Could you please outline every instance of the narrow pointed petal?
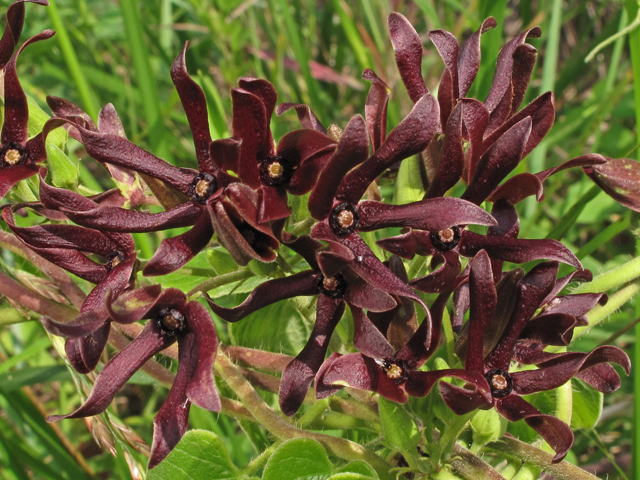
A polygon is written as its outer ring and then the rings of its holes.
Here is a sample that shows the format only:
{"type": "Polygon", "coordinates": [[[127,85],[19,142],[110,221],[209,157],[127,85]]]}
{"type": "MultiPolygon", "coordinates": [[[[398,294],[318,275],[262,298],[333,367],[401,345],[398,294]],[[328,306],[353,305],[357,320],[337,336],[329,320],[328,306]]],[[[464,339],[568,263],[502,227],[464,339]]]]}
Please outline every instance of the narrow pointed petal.
{"type": "Polygon", "coordinates": [[[438,130],[438,134],[443,127],[443,126],[447,124],[455,104],[456,100],[453,90],[454,86],[451,72],[449,69],[445,69],[442,74],[437,94],[437,98],[440,110],[440,124],[438,130]]]}
{"type": "Polygon", "coordinates": [[[470,295],[469,340],[465,358],[465,368],[470,371],[483,373],[484,359],[484,340],[485,332],[496,310],[497,304],[497,294],[493,279],[493,275],[490,258],[486,251],[481,250],[471,262],[469,281],[470,295]]]}
{"type": "MultiPolygon", "coordinates": [[[[390,295],[384,291],[371,285],[355,274],[352,270],[348,268],[342,271],[347,279],[348,287],[344,298],[350,306],[355,306],[367,310],[369,314],[377,312],[385,312],[393,309],[398,305],[395,299],[390,295]]],[[[326,262],[322,270],[326,272],[326,262]]],[[[326,260],[326,256],[322,256],[326,260]]]]}
{"type": "Polygon", "coordinates": [[[463,106],[462,115],[464,126],[468,134],[470,146],[466,153],[465,163],[463,171],[463,179],[468,183],[469,179],[474,176],[476,166],[485,149],[483,147],[483,141],[485,130],[490,118],[490,113],[482,102],[475,99],[465,99],[460,100],[463,106]]]}
{"type": "Polygon", "coordinates": [[[104,411],[114,398],[117,392],[136,371],[150,358],[156,353],[165,348],[173,342],[176,338],[163,336],[155,322],[149,322],[138,336],[123,350],[112,359],[100,373],[93,387],[91,394],[80,408],[71,414],[49,416],[46,421],[53,422],[66,418],[80,418],[95,415],[104,411]]]}
{"type": "Polygon", "coordinates": [[[252,77],[241,77],[238,82],[240,88],[250,92],[258,97],[262,102],[264,104],[267,117],[267,130],[269,130],[268,124],[273,114],[277,101],[277,94],[276,90],[272,84],[266,80],[252,77]]]}
{"type": "Polygon", "coordinates": [[[573,334],[573,330],[576,325],[576,319],[573,315],[563,314],[550,314],[548,315],[542,315],[530,320],[520,335],[520,340],[523,340],[548,345],[566,346],[570,343],[573,334]]]}
{"type": "MultiPolygon", "coordinates": [[[[23,27],[25,15],[25,9],[24,2],[18,1],[11,4],[7,10],[6,15],[6,26],[0,41],[0,69],[4,68],[7,63],[10,59],[14,52],[15,47],[20,38],[23,27]]],[[[46,5],[49,2],[33,2],[46,5]]]]}
{"type": "Polygon", "coordinates": [[[275,111],[277,116],[281,115],[285,112],[293,108],[295,109],[299,120],[303,128],[315,130],[326,135],[327,131],[319,120],[311,110],[309,106],[304,104],[282,103],[276,107],[275,111]]]}
{"type": "Polygon", "coordinates": [[[188,320],[189,333],[193,338],[193,348],[183,348],[183,345],[179,345],[181,363],[185,361],[194,363],[195,367],[186,390],[187,397],[193,404],[210,411],[219,412],[221,408],[220,401],[213,376],[213,368],[218,342],[216,331],[211,317],[204,306],[193,300],[185,306],[184,313],[188,320]]]}
{"type": "MultiPolygon", "coordinates": [[[[482,395],[485,404],[491,404],[491,395],[489,387],[486,380],[482,374],[461,369],[446,369],[427,372],[417,371],[411,373],[405,387],[408,394],[417,397],[424,397],[429,393],[436,382],[444,378],[458,378],[467,382],[475,388],[468,392],[472,395],[477,392],[482,395]]],[[[458,412],[452,408],[453,412],[458,412]]]]}
{"type": "Polygon", "coordinates": [[[316,374],[324,361],[330,338],[345,309],[344,301],[337,299],[333,299],[321,294],[318,299],[316,320],[310,337],[306,345],[297,357],[289,363],[283,372],[279,392],[279,402],[282,412],[288,416],[294,415],[299,409],[316,374]]]}
{"type": "Polygon", "coordinates": [[[70,220],[82,226],[99,230],[104,229],[114,232],[136,233],[166,230],[194,225],[199,218],[203,216],[205,207],[194,202],[188,202],[163,212],[151,213],[108,206],[103,206],[79,212],[64,208],[60,208],[70,220]]]}
{"type": "Polygon", "coordinates": [[[334,362],[343,355],[334,352],[324,361],[317,373],[315,379],[315,390],[317,399],[322,399],[327,397],[336,393],[344,387],[339,385],[330,385],[324,382],[324,376],[334,362]]]}
{"type": "Polygon", "coordinates": [[[578,372],[574,377],[583,381],[595,389],[606,394],[611,393],[617,390],[621,387],[621,379],[613,366],[607,363],[600,363],[588,369],[578,372]]]}
{"type": "Polygon", "coordinates": [[[450,73],[453,87],[453,98],[459,98],[458,71],[458,65],[457,65],[459,46],[458,42],[454,35],[447,31],[443,30],[434,30],[429,32],[429,36],[432,41],[450,73]]]}
{"type": "Polygon", "coordinates": [[[537,58],[537,49],[531,45],[525,43],[516,48],[513,55],[513,66],[512,77],[513,95],[511,109],[511,115],[515,114],[518,110],[525,96],[537,58]]]}
{"type": "Polygon", "coordinates": [[[480,36],[490,30],[496,27],[497,23],[493,17],[489,17],[483,21],[479,29],[465,42],[461,46],[458,54],[457,63],[458,61],[459,93],[460,97],[464,97],[467,93],[477,74],[480,64],[481,57],[480,42],[480,36]]]}
{"type": "Polygon", "coordinates": [[[535,195],[538,202],[542,201],[544,197],[543,187],[541,182],[537,176],[527,173],[522,173],[514,176],[495,189],[488,198],[487,200],[493,202],[501,200],[507,200],[514,205],[528,197],[535,195]]]}
{"type": "Polygon", "coordinates": [[[523,149],[531,132],[531,118],[528,117],[516,124],[501,137],[492,146],[479,160],[472,178],[462,198],[477,204],[482,203],[502,180],[516,167],[522,158],[523,149]]]}
{"type": "Polygon", "coordinates": [[[446,405],[457,415],[463,415],[478,409],[488,409],[491,405],[491,398],[486,398],[483,391],[477,388],[471,389],[463,387],[459,387],[446,382],[439,382],[439,388],[441,396],[446,405]]]}
{"type": "Polygon", "coordinates": [[[412,230],[407,233],[393,237],[380,240],[376,242],[380,247],[402,258],[413,259],[415,255],[428,256],[439,252],[433,245],[430,239],[430,233],[418,230],[414,231],[412,230]]]}
{"type": "Polygon", "coordinates": [[[322,380],[326,385],[347,386],[353,388],[370,391],[378,393],[388,399],[400,403],[404,403],[408,400],[406,394],[402,388],[398,385],[384,373],[374,359],[360,354],[347,354],[335,360],[323,375],[322,380]]]}
{"type": "Polygon", "coordinates": [[[410,113],[401,121],[399,125],[390,132],[386,140],[376,152],[365,162],[346,175],[335,194],[337,199],[354,204],[358,202],[368,187],[379,175],[396,162],[403,160],[424,150],[431,141],[439,124],[439,108],[436,99],[428,94],[417,101],[410,113]]]}
{"type": "Polygon", "coordinates": [[[362,309],[350,306],[352,312],[354,324],[354,346],[361,354],[376,358],[388,358],[392,356],[394,352],[392,347],[384,336],[375,326],[367,316],[362,309]]]}
{"type": "Polygon", "coordinates": [[[100,111],[98,117],[98,131],[120,136],[127,139],[126,134],[121,120],[117,113],[113,104],[109,103],[104,106],[100,111]]]}
{"type": "Polygon", "coordinates": [[[12,142],[24,145],[28,139],[27,125],[29,113],[27,98],[21,86],[17,75],[16,66],[16,62],[19,56],[25,47],[35,42],[48,39],[55,35],[55,32],[51,30],[46,30],[26,40],[13,56],[4,69],[4,122],[2,127],[1,136],[2,145],[12,142]]]}
{"type": "Polygon", "coordinates": [[[320,153],[330,153],[336,146],[336,142],[327,136],[314,130],[302,129],[290,132],[283,136],[278,143],[277,148],[277,155],[284,157],[291,164],[294,169],[298,169],[298,167],[308,159],[313,157],[320,153]]]}
{"type": "Polygon", "coordinates": [[[316,220],[322,220],[328,216],[333,206],[335,194],[346,174],[353,168],[366,160],[369,152],[366,124],[362,116],[356,115],[349,122],[345,129],[335,152],[326,165],[312,191],[308,203],[311,214],[316,220]]]}
{"type": "Polygon", "coordinates": [[[141,288],[127,291],[118,296],[115,301],[112,291],[107,291],[105,298],[105,306],[111,319],[116,322],[122,324],[131,324],[143,318],[155,304],[161,294],[162,290],[161,285],[151,285],[141,288]]]}
{"type": "Polygon", "coordinates": [[[188,40],[182,51],[175,60],[171,68],[171,77],[177,91],[186,114],[193,137],[198,165],[198,171],[213,174],[217,170],[211,160],[209,150],[211,139],[209,128],[206,100],[204,93],[200,87],[189,75],[187,71],[185,59],[186,51],[189,45],[188,40]]]}
{"type": "Polygon", "coordinates": [[[393,12],[388,18],[388,23],[392,45],[394,50],[397,67],[410,98],[415,103],[423,96],[429,92],[423,80],[421,71],[423,50],[421,42],[417,32],[407,19],[403,15],[393,12]]]}
{"type": "Polygon", "coordinates": [[[89,373],[92,369],[87,366],[84,361],[82,357],[81,350],[81,345],[85,338],[67,338],[65,342],[65,351],[67,358],[73,369],[77,372],[81,374],[85,374],[89,373]]]}
{"type": "Polygon", "coordinates": [[[557,297],[550,301],[545,307],[541,313],[546,315],[551,314],[566,314],[578,317],[585,315],[598,304],[603,305],[607,303],[608,297],[605,293],[588,293],[584,294],[575,294],[557,297]]]}
{"type": "MultiPolygon", "coordinates": [[[[59,117],[71,119],[75,122],[80,122],[86,129],[97,131],[98,129],[90,116],[79,107],[73,103],[63,98],[52,96],[46,96],[46,102],[56,117],[59,117]]],[[[80,142],[81,142],[81,133],[74,127],[72,123],[67,123],[64,127],[68,132],[70,136],[80,142]]]]}
{"type": "Polygon", "coordinates": [[[464,161],[464,155],[462,139],[462,117],[463,103],[458,103],[451,113],[446,124],[444,143],[437,171],[435,175],[431,180],[424,198],[430,198],[441,197],[452,187],[457,183],[463,173],[464,161]]]}
{"type": "MultiPolygon", "coordinates": [[[[547,178],[556,173],[570,168],[579,167],[583,167],[584,172],[590,172],[601,167],[598,166],[606,164],[612,160],[599,154],[592,153],[583,155],[562,163],[561,165],[548,169],[536,174],[536,177],[540,179],[540,181],[545,181],[547,178]]],[[[622,172],[626,169],[631,169],[634,167],[627,167],[622,163],[622,172]]]]}
{"type": "Polygon", "coordinates": [[[40,174],[40,200],[45,207],[54,210],[58,210],[61,206],[70,210],[76,212],[94,209],[99,205],[96,202],[75,192],[61,188],[57,188],[48,184],[44,181],[45,169],[41,169],[40,174]]]}
{"type": "Polygon", "coordinates": [[[374,201],[363,201],[358,204],[358,211],[360,218],[358,231],[371,231],[390,227],[411,228],[436,232],[453,226],[470,224],[492,226],[497,224],[496,220],[483,209],[470,202],[452,197],[437,197],[402,205],[392,205],[374,201]]]}
{"type": "Polygon", "coordinates": [[[333,144],[328,147],[318,152],[314,155],[304,160],[302,164],[296,171],[291,178],[286,188],[287,192],[293,195],[302,195],[311,191],[315,185],[320,175],[325,168],[332,156],[335,150],[336,144],[333,144]]]}
{"type": "Polygon", "coordinates": [[[259,97],[244,89],[237,88],[232,90],[233,114],[233,136],[242,140],[237,174],[243,183],[253,188],[257,188],[260,184],[259,175],[258,156],[264,152],[267,141],[268,119],[264,104],[259,97]]]}
{"type": "Polygon", "coordinates": [[[527,424],[542,436],[542,437],[553,449],[556,453],[552,461],[554,463],[561,462],[573,444],[574,436],[569,426],[553,416],[541,414],[538,410],[522,399],[514,395],[510,395],[496,401],[496,408],[498,412],[508,420],[512,422],[524,419],[527,424]]]}
{"type": "Polygon", "coordinates": [[[110,327],[111,322],[107,321],[104,325],[99,328],[89,335],[79,339],[80,350],[84,365],[90,370],[94,370],[102,357],[109,337],[110,327]]]}
{"type": "Polygon", "coordinates": [[[193,227],[188,231],[175,237],[163,239],[158,249],[143,270],[143,275],[148,276],[154,276],[168,274],[182,267],[198,253],[204,249],[211,239],[214,233],[211,220],[207,214],[201,216],[193,227]]]}
{"type": "MultiPolygon", "coordinates": [[[[209,144],[209,148],[210,156],[213,162],[221,169],[228,170],[237,171],[240,158],[241,141],[234,138],[217,139],[209,144]]],[[[222,172],[218,170],[217,177],[219,186],[223,186],[220,177],[222,172]]]]}
{"type": "Polygon", "coordinates": [[[447,291],[460,273],[461,268],[461,264],[458,253],[453,250],[448,252],[439,252],[434,255],[431,262],[432,272],[426,276],[415,279],[409,282],[411,287],[426,293],[441,293],[447,291]],[[433,268],[438,262],[440,264],[434,271],[433,268]]]}
{"type": "Polygon", "coordinates": [[[371,69],[365,69],[361,78],[372,82],[367,98],[365,106],[365,117],[374,153],[381,145],[386,137],[387,106],[390,94],[390,89],[371,69]]]}
{"type": "Polygon", "coordinates": [[[227,308],[219,306],[211,299],[207,296],[207,300],[214,313],[223,319],[228,322],[236,322],[242,319],[248,315],[265,307],[282,300],[299,296],[311,296],[320,293],[317,286],[318,274],[312,270],[307,270],[290,276],[282,278],[270,280],[256,287],[243,303],[233,308],[227,308]]]}

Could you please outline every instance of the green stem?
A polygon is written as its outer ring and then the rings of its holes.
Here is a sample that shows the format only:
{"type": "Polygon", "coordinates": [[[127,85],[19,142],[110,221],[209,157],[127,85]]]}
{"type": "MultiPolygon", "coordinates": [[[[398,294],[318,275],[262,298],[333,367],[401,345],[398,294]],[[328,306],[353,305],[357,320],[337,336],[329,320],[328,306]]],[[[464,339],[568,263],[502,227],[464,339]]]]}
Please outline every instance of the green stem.
{"type": "Polygon", "coordinates": [[[633,22],[626,27],[621,29],[615,34],[609,37],[605,40],[597,45],[585,58],[585,62],[587,63],[593,60],[597,53],[607,46],[614,42],[618,39],[628,34],[630,34],[640,26],[640,10],[639,10],[633,22]]]}
{"type": "Polygon", "coordinates": [[[580,293],[589,293],[606,292],[623,285],[639,277],[640,277],[640,256],[618,267],[603,273],[597,276],[590,282],[582,284],[575,288],[571,293],[575,294],[580,293]]]}
{"type": "Polygon", "coordinates": [[[246,269],[247,270],[241,270],[217,276],[203,282],[190,291],[186,295],[190,297],[200,293],[204,293],[220,286],[250,278],[255,275],[250,270],[246,269]]]}
{"type": "Polygon", "coordinates": [[[501,440],[487,444],[487,448],[491,449],[505,455],[521,459],[529,463],[535,467],[540,468],[560,479],[567,480],[599,480],[598,478],[574,465],[565,461],[557,463],[552,463],[553,455],[514,438],[505,436],[501,440]]]}
{"type": "Polygon", "coordinates": [[[13,308],[5,308],[0,310],[0,326],[21,323],[32,320],[31,318],[27,317],[28,318],[23,317],[17,309],[13,308]]]}
{"type": "Polygon", "coordinates": [[[541,469],[532,465],[528,463],[524,463],[513,478],[512,480],[536,480],[540,477],[541,469]]]}
{"type": "Polygon", "coordinates": [[[224,354],[218,353],[215,364],[216,370],[235,394],[257,421],[267,429],[271,434],[280,439],[297,438],[301,437],[308,438],[318,441],[332,454],[345,460],[363,460],[369,463],[376,471],[382,480],[391,480],[392,476],[389,472],[391,466],[379,457],[362,446],[354,442],[341,438],[307,431],[296,428],[291,425],[269,407],[242,375],[234,364],[224,354]]]}
{"type": "Polygon", "coordinates": [[[450,463],[454,470],[468,480],[505,480],[505,478],[497,472],[494,468],[479,457],[475,455],[468,449],[458,444],[454,444],[453,453],[456,458],[452,459],[450,463]]]}
{"type": "Polygon", "coordinates": [[[598,305],[591,310],[588,314],[589,325],[575,328],[573,336],[574,340],[585,333],[589,331],[596,325],[613,313],[628,301],[640,291],[640,285],[634,283],[623,288],[610,296],[606,305],[598,305]]]}
{"type": "Polygon", "coordinates": [[[254,476],[256,474],[263,468],[270,457],[281,444],[283,442],[275,442],[254,459],[243,469],[243,473],[248,477],[254,476]]]}
{"type": "Polygon", "coordinates": [[[468,423],[475,414],[477,412],[471,412],[466,414],[454,417],[453,421],[449,424],[447,424],[439,440],[434,446],[431,457],[435,467],[441,464],[448,459],[452,452],[455,444],[460,435],[466,428],[468,423]]]}

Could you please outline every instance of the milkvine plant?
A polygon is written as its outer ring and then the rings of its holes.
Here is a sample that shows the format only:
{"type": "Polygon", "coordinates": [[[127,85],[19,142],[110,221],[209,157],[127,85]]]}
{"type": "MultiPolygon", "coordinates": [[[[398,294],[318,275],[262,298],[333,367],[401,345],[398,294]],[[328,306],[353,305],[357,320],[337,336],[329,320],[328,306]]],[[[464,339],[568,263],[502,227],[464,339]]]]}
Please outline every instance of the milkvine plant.
{"type": "Polygon", "coordinates": [[[413,106],[395,123],[386,117],[391,88],[369,67],[361,75],[369,85],[367,100],[343,126],[319,117],[306,104],[283,102],[269,80],[245,76],[232,91],[231,137],[211,137],[206,94],[187,70],[188,42],[177,55],[169,72],[190,126],[198,170],[171,164],[129,140],[114,106],[107,103],[94,119],[69,100],[48,95],[49,117],[24,93],[18,75],[22,50],[55,35],[48,29],[20,43],[26,8],[46,8],[48,0],[19,0],[9,5],[0,46],[4,108],[0,152],[0,190],[2,217],[0,245],[6,251],[0,272],[0,291],[12,308],[3,310],[3,325],[38,318],[73,377],[79,396],[61,412],[47,412],[50,424],[85,417],[97,441],[114,454],[123,450],[134,478],[198,478],[204,468],[210,478],[288,478],[381,479],[398,478],[467,479],[536,478],[544,471],[562,478],[585,479],[596,477],[563,460],[575,443],[571,423],[574,388],[595,403],[621,386],[620,372],[630,374],[630,358],[616,346],[602,345],[587,352],[572,351],[570,342],[638,292],[634,284],[606,295],[634,278],[635,260],[594,280],[571,249],[557,240],[521,237],[517,204],[529,198],[544,203],[546,180],[573,170],[582,171],[610,196],[630,209],[640,210],[640,169],[637,162],[588,153],[534,174],[520,167],[553,126],[555,116],[554,94],[547,91],[522,108],[538,52],[527,40],[541,37],[537,26],[516,35],[500,50],[488,96],[483,100],[467,97],[481,64],[481,36],[499,25],[490,16],[462,42],[444,29],[427,34],[445,66],[438,84],[427,86],[422,73],[423,41],[402,12],[388,16],[389,37],[400,77],[413,106]],[[307,338],[295,357],[218,342],[217,329],[238,322],[288,322],[286,316],[260,315],[277,303],[304,319],[293,334],[307,338]],[[255,460],[242,469],[232,463],[223,442],[210,431],[188,430],[190,405],[259,426],[273,438],[255,460]],[[139,369],[169,390],[155,416],[151,446],[107,411],[119,392],[139,369]],[[110,175],[116,188],[97,193],[79,185],[77,169],[67,154],[71,137],[110,175]],[[270,130],[275,116],[296,114],[301,126],[275,140],[270,130]],[[167,231],[153,255],[141,255],[140,234],[167,231]],[[202,281],[179,289],[174,276],[196,268],[202,281]],[[276,403],[267,402],[256,390],[278,395],[276,403]],[[528,443],[513,437],[524,430],[528,443]]]}

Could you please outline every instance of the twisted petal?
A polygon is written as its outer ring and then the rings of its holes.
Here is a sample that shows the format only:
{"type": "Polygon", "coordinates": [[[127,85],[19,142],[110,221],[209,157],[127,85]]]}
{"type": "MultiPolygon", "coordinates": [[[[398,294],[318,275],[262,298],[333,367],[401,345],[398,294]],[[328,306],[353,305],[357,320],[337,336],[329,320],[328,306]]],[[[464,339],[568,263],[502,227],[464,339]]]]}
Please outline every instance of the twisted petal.
{"type": "Polygon", "coordinates": [[[454,100],[459,97],[458,72],[458,65],[457,65],[459,46],[458,42],[454,35],[447,31],[443,30],[434,30],[429,33],[429,37],[435,46],[450,74],[454,100]]]}
{"type": "Polygon", "coordinates": [[[324,134],[328,134],[326,130],[312,111],[309,106],[304,104],[282,103],[276,107],[275,113],[279,116],[285,112],[293,108],[295,109],[299,120],[302,126],[307,129],[312,129],[324,134]]]}
{"type": "MultiPolygon", "coordinates": [[[[397,304],[393,297],[384,291],[369,284],[353,272],[353,270],[347,268],[341,271],[347,279],[348,287],[344,298],[350,306],[354,306],[365,309],[370,313],[381,312],[385,312],[395,308],[397,304]]],[[[323,271],[327,271],[326,264],[326,252],[322,252],[319,256],[325,260],[324,264],[323,271]]]]}
{"type": "Polygon", "coordinates": [[[102,355],[108,339],[110,330],[110,322],[108,321],[91,334],[83,337],[75,338],[67,338],[65,344],[65,350],[68,359],[72,367],[79,373],[85,374],[95,369],[102,355]]]}
{"type": "Polygon", "coordinates": [[[0,42],[0,69],[4,68],[7,63],[13,54],[15,48],[20,38],[23,27],[25,14],[25,9],[24,2],[29,2],[44,5],[49,5],[48,0],[19,0],[13,2],[9,7],[6,14],[6,26],[0,42]]]}
{"type": "Polygon", "coordinates": [[[496,220],[483,209],[467,201],[451,197],[437,197],[402,205],[391,205],[374,201],[363,201],[358,204],[358,211],[360,218],[358,231],[371,231],[383,228],[394,227],[406,227],[436,232],[453,226],[470,224],[491,226],[497,224],[496,220]]]}
{"type": "Polygon", "coordinates": [[[411,259],[416,255],[427,256],[440,252],[433,245],[430,239],[429,232],[417,230],[417,231],[410,230],[409,232],[401,235],[380,240],[376,242],[380,247],[394,254],[403,258],[411,259]]]}
{"type": "Polygon", "coordinates": [[[236,322],[242,319],[248,315],[265,307],[282,300],[299,296],[308,296],[315,295],[319,293],[317,285],[318,279],[318,273],[312,270],[307,270],[287,277],[270,280],[256,287],[243,303],[233,308],[228,308],[222,307],[213,302],[211,298],[207,296],[207,301],[213,312],[226,321],[231,322],[236,322]]]}
{"type": "Polygon", "coordinates": [[[354,323],[354,346],[361,354],[376,358],[387,358],[392,356],[394,352],[392,347],[382,333],[374,325],[362,309],[356,307],[350,306],[352,312],[354,323]]]}
{"type": "MultiPolygon", "coordinates": [[[[598,154],[586,154],[567,161],[556,167],[548,169],[535,175],[542,181],[546,180],[550,176],[558,172],[569,168],[582,167],[585,172],[589,172],[594,169],[589,167],[600,168],[597,166],[606,164],[611,160],[598,154]]],[[[633,169],[633,167],[628,167],[623,163],[622,168],[623,176],[629,173],[623,172],[626,169],[633,169]]]]}
{"type": "Polygon", "coordinates": [[[468,384],[463,387],[459,387],[446,382],[440,382],[439,387],[440,393],[444,402],[452,411],[458,415],[463,415],[478,409],[488,409],[491,405],[491,396],[487,397],[485,391],[472,384],[468,384]]]}
{"type": "MultiPolygon", "coordinates": [[[[470,372],[463,369],[447,369],[427,372],[419,371],[411,373],[405,387],[408,394],[417,397],[424,397],[429,393],[436,382],[444,378],[448,378],[452,377],[461,379],[469,383],[470,390],[460,388],[456,389],[458,394],[456,399],[450,394],[442,397],[446,398],[445,403],[449,400],[451,404],[446,403],[456,414],[466,413],[470,403],[462,394],[469,395],[475,399],[478,395],[482,398],[482,403],[487,404],[491,404],[491,396],[490,389],[483,375],[475,372],[470,372]]],[[[452,391],[452,385],[448,385],[443,390],[448,393],[452,391]]]]}
{"type": "Polygon", "coordinates": [[[464,97],[467,93],[471,85],[475,78],[480,65],[481,54],[480,45],[480,36],[484,33],[495,28],[498,24],[493,17],[487,17],[483,22],[478,30],[460,47],[457,59],[458,78],[459,86],[459,96],[464,97]]]}
{"type": "Polygon", "coordinates": [[[374,153],[379,148],[384,141],[386,136],[386,129],[387,107],[390,91],[389,87],[370,69],[365,69],[361,78],[372,82],[367,98],[365,106],[365,117],[374,153]]]}
{"type": "Polygon", "coordinates": [[[524,419],[527,424],[542,436],[542,437],[553,449],[556,453],[552,461],[554,463],[561,462],[573,444],[574,438],[572,431],[568,425],[553,416],[541,414],[538,410],[522,399],[514,395],[510,395],[504,398],[496,400],[496,410],[509,421],[514,422],[524,419]]]}
{"type": "Polygon", "coordinates": [[[336,195],[337,199],[354,204],[358,202],[370,184],[382,173],[393,164],[418,153],[425,149],[432,139],[439,124],[439,110],[438,103],[432,95],[427,94],[416,102],[412,110],[400,123],[397,127],[392,130],[385,141],[380,147],[369,159],[347,174],[340,184],[336,195]]]}
{"type": "Polygon", "coordinates": [[[464,156],[462,138],[462,119],[463,103],[458,103],[453,110],[446,123],[444,142],[436,173],[431,180],[424,198],[442,197],[449,189],[455,185],[460,178],[463,172],[464,162],[464,156]]]}
{"type": "Polygon", "coordinates": [[[32,165],[21,165],[13,167],[0,170],[0,200],[20,181],[29,178],[37,173],[37,168],[32,165]]]}
{"type": "Polygon", "coordinates": [[[538,202],[542,201],[544,197],[542,182],[537,176],[529,173],[522,173],[514,176],[495,189],[488,198],[487,200],[493,202],[501,200],[507,200],[514,205],[530,196],[535,195],[538,202]]]}
{"type": "Polygon", "coordinates": [[[432,259],[431,264],[432,270],[438,263],[442,263],[438,267],[429,274],[423,277],[415,279],[409,282],[411,287],[426,293],[441,293],[447,291],[454,280],[460,274],[461,264],[458,253],[454,251],[436,253],[432,259]]]}
{"type": "Polygon", "coordinates": [[[411,100],[415,103],[428,92],[427,88],[422,77],[421,69],[423,50],[420,39],[415,29],[403,15],[393,12],[388,18],[389,31],[398,70],[411,100]]]}
{"type": "MultiPolygon", "coordinates": [[[[79,373],[86,374],[90,372],[95,366],[91,367],[87,365],[82,355],[82,347],[86,340],[82,338],[67,338],[65,342],[65,352],[68,360],[74,370],[79,373]]],[[[100,353],[101,356],[102,351],[100,353]]]]}
{"type": "Polygon", "coordinates": [[[191,230],[172,238],[163,239],[158,249],[154,255],[144,268],[142,273],[146,276],[155,276],[170,273],[182,267],[198,253],[206,247],[214,233],[211,220],[208,215],[202,215],[191,230]]]}
{"type": "Polygon", "coordinates": [[[141,288],[127,291],[118,296],[117,300],[114,300],[113,295],[111,291],[107,291],[105,298],[105,306],[111,319],[116,322],[122,324],[131,324],[143,318],[155,304],[162,292],[161,285],[151,285],[141,288]]]}
{"type": "Polygon", "coordinates": [[[312,189],[321,170],[328,160],[330,155],[336,149],[336,143],[327,136],[315,130],[304,129],[290,132],[283,137],[278,144],[276,154],[288,160],[296,171],[295,172],[286,188],[290,193],[297,195],[305,194],[312,189]]]}
{"type": "Polygon", "coordinates": [[[311,193],[308,204],[311,215],[318,220],[322,220],[328,216],[333,206],[335,194],[342,180],[350,170],[367,159],[369,150],[365,120],[362,116],[356,115],[349,122],[345,129],[335,152],[320,175],[311,193]]]}
{"type": "Polygon", "coordinates": [[[466,182],[474,176],[476,167],[479,160],[485,149],[483,145],[483,139],[487,124],[489,123],[490,114],[485,105],[481,102],[475,99],[465,99],[460,100],[463,106],[462,114],[463,122],[469,137],[470,148],[469,148],[463,171],[463,177],[466,182]]]}
{"type": "Polygon", "coordinates": [[[259,189],[259,199],[258,222],[261,224],[266,224],[277,220],[284,219],[291,215],[291,212],[288,207],[287,202],[286,189],[263,185],[259,189]]]}
{"type": "Polygon", "coordinates": [[[40,169],[40,201],[47,209],[57,210],[61,207],[77,212],[94,209],[99,205],[96,202],[75,192],[61,188],[57,188],[48,184],[43,180],[46,173],[46,169],[40,169]]]}
{"type": "Polygon", "coordinates": [[[549,315],[541,315],[529,321],[520,336],[520,340],[524,340],[549,345],[565,346],[569,344],[572,338],[574,328],[577,324],[576,319],[573,315],[561,314],[551,314],[549,315]]]}
{"type": "Polygon", "coordinates": [[[253,188],[257,188],[260,184],[259,176],[258,155],[268,148],[267,133],[269,124],[265,105],[259,97],[248,91],[241,88],[236,88],[232,90],[233,114],[233,136],[242,140],[239,163],[236,171],[243,183],[253,188]]]}
{"type": "Polygon", "coordinates": [[[522,157],[523,149],[531,132],[531,118],[527,117],[516,124],[497,140],[479,160],[472,178],[462,198],[470,201],[478,205],[488,197],[495,188],[518,164],[522,157]]]}
{"type": "Polygon", "coordinates": [[[565,296],[557,297],[550,301],[544,308],[541,313],[546,314],[566,314],[574,316],[579,319],[585,315],[598,304],[603,305],[607,303],[608,297],[605,293],[587,293],[585,294],[574,294],[565,296]]]}
{"type": "Polygon", "coordinates": [[[484,340],[485,332],[496,310],[497,304],[497,292],[494,284],[490,258],[486,251],[481,250],[471,262],[469,280],[470,298],[469,341],[465,358],[465,368],[470,371],[484,373],[484,340]]]}
{"type": "Polygon", "coordinates": [[[287,365],[282,375],[279,394],[279,402],[282,412],[289,416],[294,415],[301,406],[310,385],[324,360],[331,336],[344,311],[345,306],[344,302],[338,299],[332,299],[324,295],[318,296],[316,321],[308,342],[298,356],[287,365]]]}
{"type": "Polygon", "coordinates": [[[48,422],[53,422],[66,418],[80,418],[95,415],[104,411],[114,398],[117,392],[136,371],[152,356],[173,343],[176,338],[163,335],[155,322],[149,322],[138,336],[123,350],[119,353],[106,365],[97,378],[91,393],[85,403],[77,410],[71,414],[50,416],[46,418],[48,422]]]}

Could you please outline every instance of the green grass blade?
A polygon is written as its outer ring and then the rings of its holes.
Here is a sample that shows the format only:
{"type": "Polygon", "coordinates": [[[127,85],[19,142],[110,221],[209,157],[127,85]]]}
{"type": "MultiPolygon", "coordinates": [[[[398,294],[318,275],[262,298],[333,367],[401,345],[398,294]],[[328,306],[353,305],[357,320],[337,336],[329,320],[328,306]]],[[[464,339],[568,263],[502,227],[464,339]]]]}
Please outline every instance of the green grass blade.
{"type": "Polygon", "coordinates": [[[597,196],[600,192],[600,188],[596,186],[593,186],[569,209],[557,223],[555,227],[547,234],[546,238],[558,240],[562,238],[569,229],[575,222],[582,211],[586,208],[587,204],[597,196]]]}

